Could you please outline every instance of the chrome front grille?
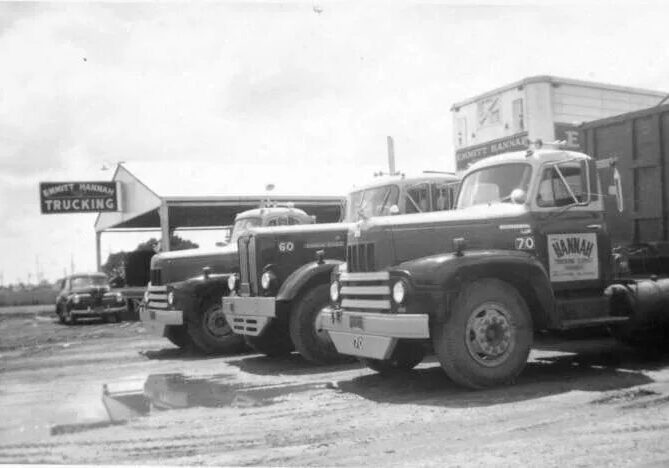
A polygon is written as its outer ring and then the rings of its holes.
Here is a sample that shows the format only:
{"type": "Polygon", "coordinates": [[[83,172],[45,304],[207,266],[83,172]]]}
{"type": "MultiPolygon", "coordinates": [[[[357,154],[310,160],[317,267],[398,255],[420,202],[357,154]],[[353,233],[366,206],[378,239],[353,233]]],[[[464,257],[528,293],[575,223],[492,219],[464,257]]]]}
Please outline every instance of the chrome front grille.
{"type": "Polygon", "coordinates": [[[162,285],[161,270],[159,269],[151,269],[150,271],[150,275],[149,280],[153,286],[158,286],[162,285]]]}
{"type": "Polygon", "coordinates": [[[147,288],[149,293],[148,298],[147,309],[157,309],[164,310],[168,309],[167,298],[167,286],[157,286],[152,284],[147,288]]]}
{"type": "Polygon", "coordinates": [[[255,237],[251,236],[240,237],[238,241],[238,247],[240,267],[240,291],[241,295],[257,294],[257,266],[256,243],[255,237]]]}
{"type": "Polygon", "coordinates": [[[389,282],[390,277],[388,272],[346,272],[340,274],[339,279],[341,286],[340,297],[341,295],[341,308],[348,311],[366,311],[387,312],[391,311],[390,287],[389,282]]]}
{"type": "Polygon", "coordinates": [[[354,243],[347,246],[347,263],[350,272],[372,272],[375,270],[374,257],[374,243],[354,243]]]}

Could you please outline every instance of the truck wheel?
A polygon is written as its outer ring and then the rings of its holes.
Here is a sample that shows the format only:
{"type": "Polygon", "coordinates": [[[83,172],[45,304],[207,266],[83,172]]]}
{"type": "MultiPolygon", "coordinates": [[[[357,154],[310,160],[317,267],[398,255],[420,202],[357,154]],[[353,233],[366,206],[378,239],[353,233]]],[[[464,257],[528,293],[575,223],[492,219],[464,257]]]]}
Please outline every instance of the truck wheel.
{"type": "Polygon", "coordinates": [[[382,360],[378,359],[364,358],[360,359],[362,363],[371,369],[381,374],[389,374],[398,373],[411,370],[421,362],[425,355],[425,351],[421,343],[411,342],[404,340],[400,340],[397,344],[390,359],[382,360]]]}
{"type": "Polygon", "coordinates": [[[164,336],[171,342],[178,347],[182,349],[186,348],[191,342],[190,338],[188,334],[185,326],[181,325],[166,325],[164,332],[164,336]]]}
{"type": "Polygon", "coordinates": [[[507,283],[496,279],[489,278],[470,282],[461,290],[448,313],[446,320],[433,326],[432,335],[435,352],[446,374],[455,382],[466,387],[477,389],[510,383],[518,376],[525,366],[533,340],[533,331],[531,318],[526,303],[514,287],[507,283]]]}
{"type": "Polygon", "coordinates": [[[270,357],[274,357],[285,356],[289,354],[294,350],[294,346],[283,322],[277,319],[273,319],[265,328],[261,334],[257,336],[252,336],[248,335],[244,336],[247,345],[257,352],[270,357]]]}
{"type": "Polygon", "coordinates": [[[71,310],[66,306],[68,305],[64,305],[62,308],[61,317],[61,322],[67,325],[72,325],[76,324],[77,320],[75,316],[71,313],[71,310]]]}
{"type": "Polygon", "coordinates": [[[299,300],[291,312],[289,327],[290,337],[297,351],[307,360],[316,364],[330,364],[351,361],[351,358],[338,354],[326,330],[317,331],[316,326],[316,320],[319,313],[330,302],[329,295],[329,285],[321,284],[306,292],[299,300]]]}
{"type": "Polygon", "coordinates": [[[203,307],[189,318],[187,318],[186,326],[188,334],[196,348],[206,354],[228,354],[242,351],[244,347],[244,341],[242,336],[235,334],[225,318],[220,300],[210,300],[205,302],[203,307]]]}

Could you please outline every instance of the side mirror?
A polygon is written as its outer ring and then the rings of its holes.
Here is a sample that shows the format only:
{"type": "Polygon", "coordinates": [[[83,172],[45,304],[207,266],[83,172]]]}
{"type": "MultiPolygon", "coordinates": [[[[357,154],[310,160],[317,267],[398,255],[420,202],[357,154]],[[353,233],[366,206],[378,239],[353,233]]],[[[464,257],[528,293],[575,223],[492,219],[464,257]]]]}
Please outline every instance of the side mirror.
{"type": "Polygon", "coordinates": [[[516,188],[511,192],[510,196],[510,200],[515,204],[522,204],[526,202],[526,192],[520,188],[516,188]]]}
{"type": "Polygon", "coordinates": [[[389,214],[392,215],[396,215],[400,214],[400,212],[399,207],[395,204],[393,204],[389,209],[389,214]]]}
{"type": "Polygon", "coordinates": [[[613,178],[616,200],[617,208],[619,212],[623,212],[624,208],[621,177],[617,168],[614,168],[613,178]]]}

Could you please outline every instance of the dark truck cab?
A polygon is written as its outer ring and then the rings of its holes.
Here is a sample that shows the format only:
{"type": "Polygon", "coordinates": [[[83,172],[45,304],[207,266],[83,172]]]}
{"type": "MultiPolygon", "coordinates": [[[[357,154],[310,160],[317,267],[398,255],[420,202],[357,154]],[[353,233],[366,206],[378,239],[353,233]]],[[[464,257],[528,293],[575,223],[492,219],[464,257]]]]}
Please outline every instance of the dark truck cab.
{"type": "Polygon", "coordinates": [[[619,174],[609,161],[596,162],[585,154],[557,149],[528,150],[492,157],[473,165],[464,175],[454,211],[376,219],[354,225],[348,232],[347,262],[338,271],[330,287],[332,306],[319,314],[319,327],[328,333],[340,353],[361,358],[368,366],[380,372],[412,368],[422,360],[426,349],[432,348],[447,375],[457,383],[473,389],[509,383],[523,370],[532,344],[534,331],[561,331],[585,327],[606,326],[621,338],[648,337],[643,331],[665,330],[669,321],[669,274],[666,261],[646,262],[657,269],[636,270],[627,245],[612,245],[607,219],[619,217],[623,209],[619,174]],[[603,195],[600,182],[600,170],[612,184],[603,195]],[[619,203],[605,200],[611,193],[619,203]],[[605,206],[618,207],[606,212],[605,206]]]}
{"type": "Polygon", "coordinates": [[[192,344],[200,351],[206,353],[233,352],[244,347],[243,340],[232,333],[221,311],[220,297],[227,292],[228,276],[238,270],[237,240],[244,233],[254,226],[272,226],[314,223],[314,219],[302,210],[289,206],[270,206],[242,212],[236,216],[229,243],[225,246],[208,249],[192,249],[159,253],[151,258],[150,281],[145,293],[143,306],[140,310],[140,318],[147,329],[158,336],[164,336],[177,346],[184,347],[192,344]]]}
{"type": "Polygon", "coordinates": [[[346,236],[351,221],[401,213],[416,213],[450,209],[457,185],[457,178],[454,174],[424,173],[414,177],[401,175],[380,177],[369,185],[354,191],[348,197],[346,218],[344,223],[278,228],[256,228],[239,238],[240,274],[230,277],[230,296],[223,298],[223,310],[234,332],[245,336],[248,344],[258,352],[271,356],[286,354],[295,349],[306,359],[315,363],[328,363],[343,359],[336,352],[328,336],[315,328],[315,320],[320,310],[329,303],[328,287],[331,273],[345,258],[346,236]]]}

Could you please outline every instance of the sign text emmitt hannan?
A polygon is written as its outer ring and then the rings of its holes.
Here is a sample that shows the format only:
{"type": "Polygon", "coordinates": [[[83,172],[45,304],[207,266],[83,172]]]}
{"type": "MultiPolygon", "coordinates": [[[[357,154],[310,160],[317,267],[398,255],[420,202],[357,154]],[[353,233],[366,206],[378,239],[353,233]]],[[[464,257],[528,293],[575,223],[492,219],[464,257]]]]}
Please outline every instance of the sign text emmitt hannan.
{"type": "Polygon", "coordinates": [[[115,182],[94,182],[40,182],[40,189],[41,213],[46,214],[71,213],[104,212],[120,211],[120,200],[119,185],[115,182]]]}

